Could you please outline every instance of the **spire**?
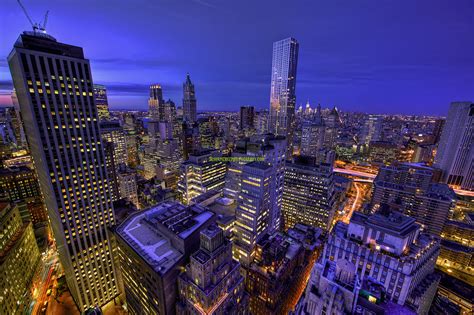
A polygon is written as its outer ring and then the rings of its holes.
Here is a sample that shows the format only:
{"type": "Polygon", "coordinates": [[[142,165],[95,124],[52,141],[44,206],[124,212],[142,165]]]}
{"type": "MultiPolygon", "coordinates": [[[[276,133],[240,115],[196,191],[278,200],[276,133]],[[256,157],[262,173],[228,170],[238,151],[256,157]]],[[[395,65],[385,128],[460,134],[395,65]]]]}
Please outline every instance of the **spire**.
{"type": "Polygon", "coordinates": [[[186,83],[187,85],[191,85],[192,83],[190,78],[190,74],[188,73],[187,72],[186,79],[186,83]]]}

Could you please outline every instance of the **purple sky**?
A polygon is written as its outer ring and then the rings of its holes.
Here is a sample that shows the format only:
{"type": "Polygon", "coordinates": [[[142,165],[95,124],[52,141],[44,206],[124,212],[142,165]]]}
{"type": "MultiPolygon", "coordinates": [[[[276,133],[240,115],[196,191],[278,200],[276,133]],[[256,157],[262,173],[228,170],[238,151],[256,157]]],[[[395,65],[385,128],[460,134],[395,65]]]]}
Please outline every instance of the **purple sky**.
{"type": "MultiPolygon", "coordinates": [[[[60,41],[84,47],[86,56],[91,60],[94,82],[108,85],[111,107],[145,109],[149,83],[162,83],[165,98],[170,98],[180,105],[182,101],[182,84],[188,71],[195,84],[199,110],[235,110],[241,105],[253,105],[259,108],[268,108],[269,99],[272,42],[290,36],[295,37],[300,44],[297,84],[297,105],[310,101],[314,105],[321,103],[323,107],[335,105],[344,110],[384,113],[431,114],[446,115],[449,102],[457,100],[474,100],[474,0],[400,0],[396,1],[376,0],[316,1],[288,0],[284,1],[244,0],[109,0],[23,0],[34,20],[41,20],[46,9],[50,10],[47,31],[60,41]]],[[[0,104],[9,104],[11,81],[6,58],[20,32],[30,27],[15,0],[4,0],[0,5],[0,104]]]]}

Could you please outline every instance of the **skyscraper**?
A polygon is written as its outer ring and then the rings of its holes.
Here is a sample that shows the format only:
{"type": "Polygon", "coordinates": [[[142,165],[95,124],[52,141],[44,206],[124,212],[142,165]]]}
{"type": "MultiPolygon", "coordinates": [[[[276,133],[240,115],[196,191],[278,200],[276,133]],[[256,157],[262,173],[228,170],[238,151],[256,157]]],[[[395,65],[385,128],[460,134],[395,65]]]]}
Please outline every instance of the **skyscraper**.
{"type": "Polygon", "coordinates": [[[362,128],[361,133],[360,139],[360,143],[368,145],[370,142],[382,140],[382,133],[383,117],[378,115],[369,115],[366,119],[362,128]]]}
{"type": "Polygon", "coordinates": [[[99,120],[106,120],[110,118],[110,116],[108,104],[107,91],[105,86],[104,85],[94,84],[93,88],[94,92],[94,96],[96,104],[99,120]]]}
{"type": "Polygon", "coordinates": [[[333,107],[333,108],[327,117],[325,123],[326,127],[325,129],[324,146],[329,149],[334,149],[334,145],[336,144],[337,134],[338,136],[338,130],[341,124],[341,121],[337,107],[333,107]]]}
{"type": "Polygon", "coordinates": [[[325,141],[326,129],[324,120],[323,120],[321,112],[321,107],[322,106],[318,105],[316,113],[314,116],[313,120],[303,122],[302,126],[301,143],[301,154],[309,156],[315,156],[319,150],[323,148],[325,141]]]}
{"type": "Polygon", "coordinates": [[[254,122],[254,107],[252,106],[241,106],[240,109],[240,130],[251,130],[255,129],[254,122]]]}
{"type": "Polygon", "coordinates": [[[149,115],[150,119],[157,121],[160,121],[160,108],[163,104],[164,103],[161,85],[157,84],[154,84],[150,85],[150,91],[148,103],[149,109],[149,115]]]}
{"type": "Polygon", "coordinates": [[[197,107],[196,100],[194,84],[191,81],[189,72],[186,77],[186,81],[183,85],[183,120],[189,123],[194,123],[197,117],[196,110],[197,107]]]}
{"type": "Polygon", "coordinates": [[[295,125],[295,114],[296,96],[295,92],[296,86],[296,77],[299,45],[295,38],[288,38],[273,43],[273,52],[271,82],[270,107],[269,131],[277,135],[282,135],[287,137],[287,157],[292,155],[293,136],[295,125]]]}
{"type": "Polygon", "coordinates": [[[271,219],[270,214],[272,205],[270,192],[271,188],[271,181],[274,180],[274,170],[271,165],[265,162],[252,162],[243,166],[241,182],[241,190],[238,201],[239,205],[236,210],[236,240],[234,244],[234,257],[238,259],[245,267],[251,263],[255,254],[255,247],[258,240],[269,230],[271,219]]]}
{"type": "Polygon", "coordinates": [[[468,102],[453,102],[450,106],[447,119],[440,139],[437,153],[435,159],[435,165],[442,169],[443,173],[443,179],[446,183],[469,190],[474,190],[474,103],[468,102]]]}
{"type": "Polygon", "coordinates": [[[283,191],[285,167],[286,138],[281,136],[277,137],[267,134],[265,135],[255,135],[250,138],[238,141],[235,149],[232,153],[232,158],[242,158],[239,160],[233,161],[229,163],[228,170],[226,178],[224,194],[228,197],[236,199],[241,189],[242,167],[251,160],[264,161],[269,164],[273,169],[274,175],[270,184],[271,203],[270,218],[270,227],[272,231],[280,229],[281,221],[281,212],[283,191]]]}
{"type": "Polygon", "coordinates": [[[106,162],[101,140],[97,110],[94,99],[93,85],[89,61],[84,57],[83,48],[61,43],[51,36],[37,30],[21,34],[8,58],[14,86],[16,90],[28,141],[38,175],[41,189],[44,196],[54,237],[70,291],[81,312],[89,307],[103,305],[118,295],[112,251],[107,228],[114,224],[114,216],[106,173],[106,162]]]}

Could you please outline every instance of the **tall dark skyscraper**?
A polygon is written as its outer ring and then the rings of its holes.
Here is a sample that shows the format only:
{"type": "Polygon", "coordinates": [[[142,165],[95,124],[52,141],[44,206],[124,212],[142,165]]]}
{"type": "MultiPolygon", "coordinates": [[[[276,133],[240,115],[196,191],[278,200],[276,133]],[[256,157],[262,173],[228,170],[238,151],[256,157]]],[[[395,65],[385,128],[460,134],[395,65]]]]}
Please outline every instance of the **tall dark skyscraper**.
{"type": "Polygon", "coordinates": [[[253,129],[255,128],[254,123],[254,107],[252,106],[241,106],[240,109],[240,129],[243,130],[253,129]]]}
{"type": "Polygon", "coordinates": [[[474,190],[474,103],[468,102],[455,102],[451,103],[445,125],[440,138],[438,149],[435,160],[435,165],[442,169],[443,173],[443,178],[446,183],[469,190],[474,190]]]}
{"type": "Polygon", "coordinates": [[[271,82],[270,108],[269,131],[277,135],[281,135],[287,137],[288,149],[288,155],[292,154],[293,137],[295,125],[295,114],[296,96],[295,92],[296,86],[296,80],[297,66],[299,45],[295,38],[288,38],[273,43],[273,52],[271,82]]]}
{"type": "Polygon", "coordinates": [[[43,32],[37,31],[21,33],[8,58],[9,65],[25,125],[25,130],[47,209],[60,260],[64,269],[67,283],[71,293],[81,312],[96,305],[104,305],[118,294],[112,250],[107,228],[114,224],[114,214],[111,199],[111,191],[107,180],[105,157],[100,135],[97,109],[94,99],[93,84],[89,62],[84,56],[83,48],[62,43],[43,32]]]}
{"type": "Polygon", "coordinates": [[[159,121],[160,119],[160,107],[164,105],[162,104],[164,103],[161,85],[157,84],[154,84],[150,85],[150,93],[148,102],[149,110],[149,115],[152,120],[159,121]]]}
{"type": "Polygon", "coordinates": [[[194,123],[196,120],[196,108],[197,108],[195,92],[194,84],[191,81],[189,73],[188,73],[186,77],[186,81],[183,85],[183,116],[184,120],[190,123],[194,123]]]}

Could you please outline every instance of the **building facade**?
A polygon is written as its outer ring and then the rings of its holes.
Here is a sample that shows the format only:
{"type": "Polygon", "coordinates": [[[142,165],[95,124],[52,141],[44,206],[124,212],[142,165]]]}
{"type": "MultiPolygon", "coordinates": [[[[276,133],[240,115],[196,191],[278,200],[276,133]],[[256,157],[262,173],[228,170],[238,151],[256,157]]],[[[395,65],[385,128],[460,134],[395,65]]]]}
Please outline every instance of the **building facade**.
{"type": "Polygon", "coordinates": [[[384,204],[388,204],[392,207],[416,219],[418,223],[422,224],[425,231],[436,235],[440,234],[452,208],[456,197],[453,191],[447,185],[434,182],[433,178],[435,171],[434,169],[423,165],[408,163],[400,163],[380,168],[378,175],[375,179],[371,204],[374,207],[384,204]]]}
{"type": "Polygon", "coordinates": [[[288,38],[273,43],[272,71],[271,76],[270,108],[269,123],[269,131],[277,135],[285,136],[288,141],[288,148],[287,155],[288,157],[292,155],[293,138],[295,126],[296,87],[296,80],[298,56],[299,45],[295,38],[288,38]]]}
{"type": "Polygon", "coordinates": [[[197,119],[197,104],[194,85],[191,81],[189,72],[186,77],[186,81],[183,85],[183,120],[188,123],[193,124],[197,119]]]}
{"type": "Polygon", "coordinates": [[[181,172],[178,184],[178,193],[183,203],[188,204],[192,203],[193,199],[209,191],[222,191],[225,183],[226,165],[220,158],[220,153],[217,151],[201,151],[189,156],[189,159],[181,164],[181,172]]]}
{"type": "Polygon", "coordinates": [[[94,99],[92,76],[89,62],[84,56],[82,48],[61,43],[49,35],[34,31],[21,34],[8,58],[11,73],[21,109],[28,141],[47,209],[60,260],[65,271],[66,280],[72,296],[81,311],[93,306],[105,304],[119,294],[115,278],[115,268],[107,228],[115,223],[110,191],[107,179],[105,158],[100,133],[97,110],[94,99]]]}
{"type": "Polygon", "coordinates": [[[418,313],[427,313],[434,296],[439,279],[432,277],[436,260],[440,250],[439,239],[431,234],[420,233],[420,226],[411,218],[384,206],[377,212],[369,216],[364,215],[359,212],[354,212],[349,224],[339,221],[334,228],[327,241],[322,258],[326,261],[336,261],[340,259],[345,259],[356,266],[356,273],[361,281],[371,278],[381,284],[386,292],[386,299],[400,305],[409,305],[418,313]]]}
{"type": "Polygon", "coordinates": [[[270,164],[263,162],[252,162],[243,166],[241,181],[241,190],[238,199],[238,206],[236,211],[234,257],[240,261],[243,265],[249,265],[252,261],[255,255],[255,246],[262,236],[270,230],[272,202],[271,195],[271,183],[274,179],[274,171],[270,164]]]}
{"type": "Polygon", "coordinates": [[[474,190],[474,103],[468,102],[453,102],[450,106],[447,117],[439,142],[437,153],[435,159],[435,165],[443,170],[443,180],[448,184],[453,185],[468,190],[474,190]]]}
{"type": "Polygon", "coordinates": [[[322,163],[316,164],[314,158],[304,157],[295,158],[293,162],[287,162],[285,168],[282,208],[282,213],[285,230],[292,227],[299,222],[310,226],[317,227],[327,230],[330,228],[334,215],[335,190],[334,185],[334,177],[332,164],[322,163]]]}
{"type": "Polygon", "coordinates": [[[94,84],[93,87],[94,97],[97,109],[99,120],[108,120],[110,117],[108,102],[107,94],[107,90],[105,86],[104,85],[94,84]]]}
{"type": "Polygon", "coordinates": [[[27,311],[30,305],[31,300],[30,289],[32,279],[39,263],[41,256],[35,238],[31,222],[23,222],[17,207],[13,207],[6,203],[0,203],[0,275],[0,313],[5,314],[21,314],[27,311]]]}
{"type": "Polygon", "coordinates": [[[129,313],[138,315],[145,314],[175,314],[178,297],[178,277],[180,272],[184,267],[191,254],[198,250],[200,239],[200,232],[215,221],[215,215],[205,208],[198,206],[187,207],[176,202],[164,202],[145,210],[138,212],[130,216],[115,229],[114,234],[117,240],[118,248],[118,257],[123,283],[124,291],[129,313]]]}

